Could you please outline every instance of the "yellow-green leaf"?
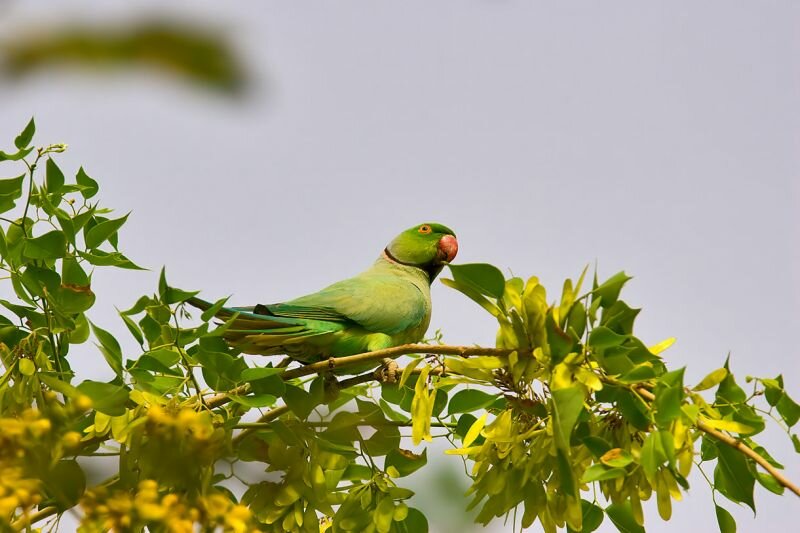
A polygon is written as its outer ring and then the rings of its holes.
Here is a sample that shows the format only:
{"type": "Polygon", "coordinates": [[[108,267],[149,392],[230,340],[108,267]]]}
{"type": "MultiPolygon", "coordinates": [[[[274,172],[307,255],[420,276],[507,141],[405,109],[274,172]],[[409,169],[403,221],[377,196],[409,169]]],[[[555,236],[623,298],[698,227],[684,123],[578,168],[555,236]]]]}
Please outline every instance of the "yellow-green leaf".
{"type": "Polygon", "coordinates": [[[699,391],[706,390],[711,388],[717,385],[723,381],[728,374],[727,368],[719,368],[713,371],[704,377],[692,390],[699,391]]]}
{"type": "Polygon", "coordinates": [[[485,425],[488,414],[485,413],[473,423],[470,428],[467,432],[463,440],[463,447],[467,448],[475,441],[480,434],[483,429],[485,425]]]}
{"type": "Polygon", "coordinates": [[[673,345],[676,341],[676,337],[670,337],[654,345],[649,347],[648,349],[652,354],[657,355],[664,351],[673,345]]]}

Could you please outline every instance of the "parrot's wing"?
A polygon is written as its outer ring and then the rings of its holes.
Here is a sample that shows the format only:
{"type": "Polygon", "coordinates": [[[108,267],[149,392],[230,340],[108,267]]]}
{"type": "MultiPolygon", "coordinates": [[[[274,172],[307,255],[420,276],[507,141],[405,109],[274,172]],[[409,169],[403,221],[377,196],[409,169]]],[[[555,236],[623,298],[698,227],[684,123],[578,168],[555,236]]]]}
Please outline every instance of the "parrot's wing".
{"type": "Polygon", "coordinates": [[[352,322],[369,331],[390,334],[395,334],[417,326],[422,323],[430,309],[429,301],[419,288],[409,281],[395,276],[373,276],[351,278],[334,284],[316,293],[301,297],[285,303],[265,306],[270,312],[278,317],[289,317],[338,322],[352,322]]]}

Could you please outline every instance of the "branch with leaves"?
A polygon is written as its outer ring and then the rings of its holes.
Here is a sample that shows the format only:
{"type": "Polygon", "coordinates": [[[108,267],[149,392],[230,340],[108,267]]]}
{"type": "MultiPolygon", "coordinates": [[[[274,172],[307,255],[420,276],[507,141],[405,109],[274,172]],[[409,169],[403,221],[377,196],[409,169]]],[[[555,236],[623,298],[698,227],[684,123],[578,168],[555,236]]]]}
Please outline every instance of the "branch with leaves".
{"type": "Polygon", "coordinates": [[[732,531],[736,524],[716,496],[754,508],[755,486],[777,494],[800,491],[782,472],[783,467],[757,440],[768,422],[781,426],[800,454],[800,440],[793,432],[800,417],[800,407],[787,392],[783,378],[748,378],[753,392],[745,393],[727,361],[694,386],[684,384],[684,369],[670,369],[662,354],[673,340],[648,345],[634,335],[634,323],[639,312],[620,298],[629,277],[622,273],[586,284],[586,269],[575,281],[567,280],[553,302],[537,278],[507,278],[488,264],[450,265],[451,278],[442,282],[473,300],[498,321],[496,347],[413,344],[305,364],[246,358],[224,340],[225,325],[211,322],[225,300],[192,318],[183,303],[198,293],[171,287],[162,269],[155,292],[118,314],[132,338],[125,344],[89,316],[95,301],[91,278],[105,268],[140,269],[120,251],[120,232],[128,216],[115,217],[95,200],[100,186],[80,167],[69,181],[55,159],[66,145],[31,146],[36,127],[32,120],[15,141],[15,150],[0,152],[0,164],[19,167],[19,176],[0,180],[0,268],[13,300],[0,300],[0,526],[20,530],[53,519],[76,507],[85,530],[166,530],[191,527],[229,531],[427,531],[427,517],[413,506],[413,492],[401,486],[405,477],[428,465],[427,442],[444,437],[468,467],[470,503],[480,524],[511,515],[521,528],[538,521],[547,532],[563,528],[591,533],[607,518],[621,531],[644,531],[643,501],[655,497],[660,518],[670,520],[673,503],[689,489],[689,473],[698,466],[715,472],[709,478],[721,531],[732,531]],[[80,380],[71,363],[73,347],[94,341],[109,370],[111,381],[80,380]],[[98,457],[116,457],[118,469],[103,483],[88,487],[84,468],[98,457]],[[257,465],[265,474],[254,481],[237,473],[243,462],[257,465]]]}

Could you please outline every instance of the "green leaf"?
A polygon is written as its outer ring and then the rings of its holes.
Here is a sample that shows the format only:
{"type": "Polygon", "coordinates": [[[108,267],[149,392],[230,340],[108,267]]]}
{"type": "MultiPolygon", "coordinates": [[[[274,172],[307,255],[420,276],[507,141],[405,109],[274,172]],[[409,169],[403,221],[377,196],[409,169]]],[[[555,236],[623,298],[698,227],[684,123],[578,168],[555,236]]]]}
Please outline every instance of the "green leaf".
{"type": "Polygon", "coordinates": [[[582,528],[580,532],[577,532],[568,527],[568,533],[591,533],[597,529],[602,523],[604,519],[604,514],[602,508],[586,500],[581,500],[582,514],[582,528]]]}
{"type": "Polygon", "coordinates": [[[93,220],[97,210],[97,206],[92,206],[82,211],[79,210],[78,214],[72,217],[72,221],[75,231],[79,230],[86,226],[90,220],[93,220]]]}
{"type": "Polygon", "coordinates": [[[30,259],[35,259],[48,260],[62,258],[66,253],[66,239],[64,233],[60,231],[54,230],[35,238],[26,239],[23,254],[30,259]]]}
{"type": "Polygon", "coordinates": [[[597,349],[602,349],[621,345],[628,339],[628,335],[620,335],[608,328],[601,326],[592,330],[589,336],[588,344],[597,349]]]}
{"type": "Polygon", "coordinates": [[[618,378],[619,382],[629,384],[652,380],[657,377],[656,371],[650,363],[642,363],[624,374],[618,378]]]}
{"type": "Polygon", "coordinates": [[[20,197],[22,193],[22,187],[25,176],[24,174],[13,178],[0,179],[0,196],[15,199],[20,197]]]}
{"type": "Polygon", "coordinates": [[[125,407],[128,401],[129,394],[129,390],[125,387],[111,383],[105,383],[87,380],[76,387],[79,391],[87,396],[92,400],[94,409],[104,414],[111,416],[120,416],[126,413],[125,407]]]}
{"type": "Polygon", "coordinates": [[[656,388],[654,405],[655,409],[654,418],[656,422],[660,427],[665,428],[675,419],[681,415],[681,407],[684,396],[684,391],[682,386],[663,386],[660,384],[656,388]]]}
{"type": "Polygon", "coordinates": [[[121,312],[122,311],[117,310],[120,317],[125,324],[128,330],[135,339],[140,346],[144,346],[144,338],[141,330],[139,326],[128,316],[121,312]]]}
{"type": "Polygon", "coordinates": [[[53,293],[60,287],[61,279],[59,275],[54,271],[48,268],[44,268],[35,266],[28,266],[22,275],[21,280],[27,290],[33,295],[40,297],[45,296],[45,291],[53,293]]]}
{"type": "Polygon", "coordinates": [[[765,387],[765,397],[770,406],[776,406],[783,394],[784,391],[783,376],[779,374],[775,379],[767,378],[761,378],[760,381],[765,387]]]}
{"type": "Polygon", "coordinates": [[[600,437],[591,435],[582,438],[581,441],[592,454],[592,455],[598,459],[606,454],[611,448],[610,444],[604,439],[600,437]]]}
{"type": "Polygon", "coordinates": [[[223,308],[229,297],[225,297],[218,300],[210,307],[201,314],[201,319],[203,322],[207,322],[214,318],[218,312],[223,308]]]}
{"type": "Polygon", "coordinates": [[[730,513],[725,509],[715,504],[716,515],[719,527],[721,533],[736,533],[736,523],[734,519],[730,513]]]}
{"type": "Polygon", "coordinates": [[[721,381],[716,393],[716,403],[721,404],[734,404],[743,403],[747,397],[746,393],[737,385],[734,376],[730,372],[729,365],[729,361],[726,360],[724,367],[728,372],[724,379],[721,381]]]}
{"type": "Polygon", "coordinates": [[[63,173],[52,158],[48,158],[46,162],[46,169],[45,184],[48,193],[56,193],[60,191],[66,181],[63,173]]]}
{"type": "Polygon", "coordinates": [[[581,479],[581,483],[590,483],[595,481],[599,481],[611,479],[614,479],[625,476],[626,472],[624,468],[609,468],[602,464],[594,464],[585,471],[581,479]]]}
{"type": "Polygon", "coordinates": [[[33,149],[33,147],[27,147],[29,148],[21,149],[15,153],[11,154],[5,153],[7,152],[0,151],[0,161],[10,160],[15,161],[20,160],[27,156],[33,149]]]}
{"type": "Polygon", "coordinates": [[[128,316],[139,314],[149,306],[153,305],[155,302],[151,297],[147,296],[141,296],[131,308],[120,313],[124,314],[128,316]]]}
{"type": "Polygon", "coordinates": [[[74,257],[68,256],[63,259],[62,264],[62,277],[63,283],[83,287],[89,286],[90,282],[88,276],[74,257]]]}
{"type": "Polygon", "coordinates": [[[131,368],[139,369],[168,375],[179,376],[183,376],[182,372],[174,368],[171,368],[172,364],[165,364],[160,357],[153,356],[160,353],[170,352],[178,357],[180,356],[176,353],[165,349],[143,354],[136,360],[131,368]]]}
{"type": "Polygon", "coordinates": [[[608,516],[621,533],[645,533],[645,529],[636,522],[633,514],[631,505],[629,501],[624,501],[626,502],[611,504],[604,510],[608,516]]]}
{"type": "Polygon", "coordinates": [[[172,367],[178,363],[181,358],[180,353],[175,350],[166,348],[162,348],[146,352],[148,353],[145,354],[157,360],[163,365],[167,367],[172,367]]]}
{"type": "Polygon", "coordinates": [[[408,422],[408,416],[402,414],[395,410],[382,398],[379,399],[379,404],[385,416],[389,419],[398,422],[408,422]]]}
{"type": "Polygon", "coordinates": [[[745,443],[753,449],[757,454],[761,456],[770,464],[775,467],[779,469],[785,469],[784,465],[775,460],[767,451],[766,449],[752,441],[751,439],[746,439],[745,443]]]}
{"type": "Polygon", "coordinates": [[[782,396],[777,403],[777,409],[779,413],[788,426],[791,427],[795,425],[800,419],[800,406],[790,398],[786,392],[784,391],[782,396]]]}
{"type": "Polygon", "coordinates": [[[166,304],[171,304],[183,302],[198,294],[200,291],[186,291],[169,286],[166,279],[165,268],[162,267],[159,280],[159,291],[160,299],[166,304]]]}
{"type": "Polygon", "coordinates": [[[756,472],[757,476],[756,478],[761,485],[769,491],[779,495],[783,494],[785,489],[773,476],[767,473],[760,472],[756,472]]]}
{"type": "Polygon", "coordinates": [[[633,462],[633,457],[629,451],[618,448],[615,448],[604,453],[600,458],[601,462],[609,467],[618,468],[623,468],[633,462]]]}
{"type": "Polygon", "coordinates": [[[14,143],[17,148],[21,150],[28,147],[31,142],[34,135],[36,127],[35,123],[33,116],[20,134],[15,138],[14,143]]]}
{"type": "Polygon", "coordinates": [[[651,481],[655,479],[655,476],[660,466],[666,459],[660,445],[660,441],[655,433],[650,433],[645,439],[641,449],[640,463],[647,479],[651,481]]]}
{"type": "Polygon", "coordinates": [[[91,264],[97,266],[116,266],[114,267],[136,270],[145,270],[145,269],[135,264],[122,254],[118,252],[114,252],[110,253],[99,250],[93,250],[91,253],[78,251],[80,257],[85,259],[91,264]]]}
{"type": "Polygon", "coordinates": [[[633,327],[635,319],[641,310],[632,308],[622,301],[617,300],[613,305],[603,310],[600,325],[604,326],[622,335],[629,335],[633,333],[633,327]]]}
{"type": "Polygon", "coordinates": [[[249,382],[259,380],[282,373],[285,370],[281,368],[265,367],[253,367],[242,371],[241,376],[241,380],[249,382]]]}
{"type": "Polygon", "coordinates": [[[76,183],[81,186],[81,193],[84,198],[88,199],[94,196],[98,192],[99,188],[98,183],[86,174],[82,166],[80,167],[76,176],[76,183]]]}
{"type": "Polygon", "coordinates": [[[717,490],[733,502],[747,504],[755,513],[755,507],[753,497],[755,478],[749,466],[746,458],[738,451],[723,443],[717,443],[718,457],[718,464],[714,471],[714,483],[717,490]]]}
{"type": "Polygon", "coordinates": [[[472,287],[454,280],[443,278],[440,280],[444,285],[459,291],[460,292],[477,303],[493,316],[498,317],[502,314],[498,307],[478,291],[472,287]]]}
{"type": "Polygon", "coordinates": [[[485,408],[494,403],[498,396],[494,394],[490,394],[476,389],[468,389],[457,392],[450,400],[448,410],[448,416],[455,414],[462,413],[471,412],[476,410],[485,408]]]}
{"type": "Polygon", "coordinates": [[[377,457],[384,456],[393,450],[396,450],[400,444],[400,435],[399,428],[395,426],[384,426],[378,427],[376,432],[370,438],[363,442],[365,452],[371,457],[377,457]]]}
{"type": "Polygon", "coordinates": [[[551,409],[555,425],[554,428],[554,436],[557,448],[568,452],[571,433],[583,408],[584,396],[583,390],[576,386],[552,391],[551,404],[551,409]]]}
{"type": "Polygon", "coordinates": [[[269,394],[277,396],[284,396],[286,385],[280,375],[284,369],[279,368],[265,367],[258,367],[254,368],[248,368],[242,371],[240,378],[243,381],[249,382],[254,393],[263,394],[269,394]]]}
{"type": "Polygon", "coordinates": [[[78,502],[85,491],[86,483],[86,478],[83,471],[75,460],[62,460],[57,462],[51,472],[46,476],[45,480],[47,487],[49,493],[53,495],[58,508],[63,511],[74,507],[78,502]]]}
{"type": "Polygon", "coordinates": [[[649,412],[647,408],[639,397],[630,391],[622,390],[619,394],[617,400],[617,406],[625,419],[637,428],[644,431],[648,430],[650,425],[649,412]]]}
{"type": "Polygon", "coordinates": [[[703,378],[693,389],[695,391],[701,391],[709,389],[719,384],[724,380],[728,373],[727,368],[720,368],[713,371],[703,378]]]}
{"type": "Polygon", "coordinates": [[[64,274],[63,282],[53,291],[56,304],[60,312],[71,315],[77,313],[84,312],[92,307],[95,302],[95,295],[92,291],[89,284],[89,280],[81,268],[73,258],[69,257],[63,259],[62,271],[64,274]]]}
{"type": "Polygon", "coordinates": [[[301,419],[306,419],[312,411],[318,404],[310,393],[299,387],[287,384],[283,397],[288,407],[301,419]]]}
{"type": "Polygon", "coordinates": [[[471,287],[483,295],[498,299],[502,298],[505,288],[505,279],[501,271],[491,264],[477,263],[473,264],[448,265],[452,273],[455,280],[460,283],[471,287]]]}
{"type": "Polygon", "coordinates": [[[632,278],[623,272],[619,272],[601,284],[592,291],[593,299],[601,298],[600,306],[607,309],[617,302],[619,295],[624,284],[632,278]]]}
{"type": "Polygon", "coordinates": [[[109,365],[118,377],[122,378],[122,352],[119,344],[112,334],[96,325],[90,321],[89,323],[94,334],[100,343],[99,347],[109,365]]]}
{"type": "Polygon", "coordinates": [[[76,232],[73,220],[68,214],[61,209],[57,207],[55,214],[61,228],[64,233],[66,238],[69,243],[75,245],[76,243],[75,238],[76,232]]]}
{"type": "Polygon", "coordinates": [[[86,231],[84,237],[87,248],[96,248],[115,234],[126,221],[130,213],[129,213],[122,217],[117,219],[104,220],[86,231]]]}
{"type": "Polygon", "coordinates": [[[67,382],[61,379],[54,373],[48,373],[40,372],[37,377],[43,383],[52,390],[60,393],[69,398],[76,398],[82,394],[78,389],[67,382]]]}
{"type": "Polygon", "coordinates": [[[385,465],[384,470],[391,466],[395,468],[401,477],[409,475],[426,465],[427,461],[427,450],[423,449],[422,454],[417,454],[413,452],[399,448],[395,448],[388,452],[385,459],[385,465]]]}
{"type": "Polygon", "coordinates": [[[404,520],[396,523],[399,532],[404,533],[428,533],[429,527],[427,519],[423,513],[417,509],[409,507],[408,514],[404,520]]]}
{"type": "MultiPolygon", "coordinates": [[[[220,351],[209,351],[206,349],[201,349],[195,354],[195,357],[202,367],[202,372],[207,384],[215,390],[224,390],[233,388],[236,384],[240,382],[240,376],[242,371],[247,368],[246,364],[241,357],[233,357],[228,353],[220,351]]],[[[207,338],[201,338],[201,348],[202,348],[202,342],[207,338]]]]}

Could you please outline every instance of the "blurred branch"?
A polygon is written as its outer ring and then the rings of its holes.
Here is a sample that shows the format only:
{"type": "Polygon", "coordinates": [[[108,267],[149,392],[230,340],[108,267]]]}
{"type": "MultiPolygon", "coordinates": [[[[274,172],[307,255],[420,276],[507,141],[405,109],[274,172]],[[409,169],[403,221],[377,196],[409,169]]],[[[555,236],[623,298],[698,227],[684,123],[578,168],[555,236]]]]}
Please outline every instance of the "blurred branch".
{"type": "Polygon", "coordinates": [[[0,60],[3,72],[10,77],[20,78],[38,70],[61,66],[74,66],[101,69],[127,69],[145,66],[184,79],[193,84],[217,90],[230,95],[240,95],[246,80],[244,68],[226,37],[211,28],[164,20],[148,20],[122,26],[100,28],[82,25],[48,29],[34,28],[16,32],[0,41],[0,60]]]}

